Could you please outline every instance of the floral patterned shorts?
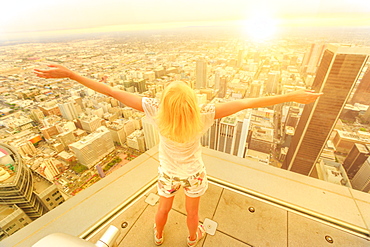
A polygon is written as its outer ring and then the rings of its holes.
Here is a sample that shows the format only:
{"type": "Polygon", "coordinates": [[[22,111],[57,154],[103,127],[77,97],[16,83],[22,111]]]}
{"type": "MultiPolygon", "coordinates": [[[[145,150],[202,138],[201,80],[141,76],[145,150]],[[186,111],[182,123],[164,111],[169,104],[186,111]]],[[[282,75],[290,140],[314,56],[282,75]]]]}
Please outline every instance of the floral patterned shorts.
{"type": "Polygon", "coordinates": [[[168,175],[162,172],[159,172],[158,183],[157,182],[158,194],[161,196],[167,197],[171,197],[175,195],[180,188],[183,187],[185,195],[192,197],[199,197],[204,194],[208,187],[208,182],[205,170],[197,173],[187,178],[181,178],[168,175]]]}

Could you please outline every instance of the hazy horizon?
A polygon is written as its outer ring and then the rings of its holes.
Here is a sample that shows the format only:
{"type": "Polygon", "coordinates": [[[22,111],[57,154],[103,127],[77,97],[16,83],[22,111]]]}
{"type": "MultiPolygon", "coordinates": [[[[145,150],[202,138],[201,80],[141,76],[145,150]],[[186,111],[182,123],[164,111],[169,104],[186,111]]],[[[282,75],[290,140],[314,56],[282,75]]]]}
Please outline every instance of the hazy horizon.
{"type": "Polygon", "coordinates": [[[55,35],[68,35],[76,33],[97,33],[140,30],[164,30],[194,26],[243,26],[248,32],[252,33],[259,29],[257,36],[268,36],[286,27],[363,27],[370,26],[370,6],[366,0],[325,0],[297,1],[283,0],[279,1],[263,0],[257,3],[247,0],[231,0],[226,2],[219,0],[208,0],[198,1],[192,0],[171,2],[166,0],[154,1],[145,0],[129,1],[105,0],[92,1],[82,0],[75,1],[71,0],[64,0],[63,4],[42,0],[27,2],[20,0],[4,3],[3,13],[0,17],[0,40],[8,41],[55,35]]]}

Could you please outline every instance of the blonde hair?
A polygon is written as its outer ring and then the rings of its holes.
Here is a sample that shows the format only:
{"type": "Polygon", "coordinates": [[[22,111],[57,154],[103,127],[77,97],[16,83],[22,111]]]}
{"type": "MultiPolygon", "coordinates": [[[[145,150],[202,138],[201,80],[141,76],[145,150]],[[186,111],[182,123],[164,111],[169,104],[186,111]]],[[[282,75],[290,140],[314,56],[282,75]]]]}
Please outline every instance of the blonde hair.
{"type": "Polygon", "coordinates": [[[180,81],[170,82],[170,85],[164,89],[160,103],[157,118],[159,129],[161,135],[175,142],[184,143],[191,141],[201,132],[203,126],[202,125],[201,117],[196,95],[194,91],[184,82],[180,81]]]}

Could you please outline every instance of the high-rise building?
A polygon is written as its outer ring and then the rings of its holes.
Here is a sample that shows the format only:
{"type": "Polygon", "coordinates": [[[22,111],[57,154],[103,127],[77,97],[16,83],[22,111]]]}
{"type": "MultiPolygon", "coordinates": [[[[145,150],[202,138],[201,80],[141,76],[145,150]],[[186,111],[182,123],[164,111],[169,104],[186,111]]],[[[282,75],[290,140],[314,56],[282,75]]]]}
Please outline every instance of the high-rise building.
{"type": "Polygon", "coordinates": [[[245,115],[245,113],[241,113],[240,115],[234,115],[230,116],[220,119],[215,120],[214,123],[208,131],[204,135],[201,139],[202,145],[216,150],[234,155],[240,157],[244,157],[246,149],[246,143],[250,122],[250,118],[245,115]]]}
{"type": "Polygon", "coordinates": [[[289,108],[286,119],[285,124],[285,126],[290,126],[295,128],[299,120],[299,108],[295,107],[289,107],[289,108]]]}
{"type": "Polygon", "coordinates": [[[114,145],[120,145],[122,146],[126,141],[126,136],[124,128],[124,122],[120,121],[117,120],[117,121],[107,123],[107,127],[109,130],[111,134],[113,142],[116,144],[114,145]]]}
{"type": "Polygon", "coordinates": [[[32,172],[29,168],[24,165],[20,156],[16,155],[10,147],[4,146],[0,146],[0,163],[5,165],[1,165],[1,170],[10,176],[4,180],[0,182],[0,205],[11,205],[15,204],[25,212],[31,219],[35,219],[43,215],[46,211],[46,210],[33,192],[33,179],[32,172]]]}
{"type": "Polygon", "coordinates": [[[70,164],[76,160],[76,157],[70,152],[63,151],[59,153],[58,152],[57,158],[69,164],[70,164]]]}
{"type": "Polygon", "coordinates": [[[343,165],[346,171],[349,178],[350,179],[352,179],[360,169],[362,165],[363,165],[370,154],[370,150],[367,148],[370,148],[370,145],[366,145],[355,143],[346,158],[343,162],[343,165]]]}
{"type": "Polygon", "coordinates": [[[89,133],[91,133],[98,129],[101,125],[101,118],[98,117],[94,115],[90,116],[85,116],[81,118],[78,119],[81,125],[82,129],[86,130],[89,133]]]}
{"type": "Polygon", "coordinates": [[[32,221],[24,212],[24,211],[15,205],[0,205],[0,241],[6,237],[11,235],[25,226],[32,222],[32,221]]]}
{"type": "Polygon", "coordinates": [[[260,97],[262,92],[263,86],[261,82],[257,80],[254,80],[250,85],[248,89],[248,97],[253,98],[260,97]]]}
{"type": "Polygon", "coordinates": [[[221,119],[215,119],[213,124],[206,133],[202,136],[201,140],[201,144],[206,147],[216,150],[217,150],[217,145],[219,136],[218,136],[221,119]]]}
{"type": "Polygon", "coordinates": [[[63,127],[64,131],[69,131],[67,130],[71,131],[75,131],[76,129],[76,127],[73,121],[69,121],[65,123],[63,123],[63,127]]]}
{"type": "Polygon", "coordinates": [[[244,57],[244,50],[240,49],[242,50],[239,50],[238,55],[237,66],[238,68],[242,65],[244,57]]]}
{"type": "Polygon", "coordinates": [[[105,126],[101,126],[94,132],[77,142],[73,143],[69,145],[70,149],[74,152],[77,158],[78,162],[90,168],[92,167],[103,158],[115,149],[113,141],[109,130],[105,126]]]}
{"type": "Polygon", "coordinates": [[[79,109],[84,109],[83,101],[81,97],[79,96],[73,96],[72,98],[76,104],[81,108],[79,109]]]}
{"type": "Polygon", "coordinates": [[[278,85],[280,77],[280,72],[278,71],[273,71],[269,73],[267,78],[265,92],[268,93],[274,93],[274,94],[278,93],[278,85]]]}
{"type": "Polygon", "coordinates": [[[11,131],[17,132],[21,132],[25,130],[30,129],[34,127],[34,123],[32,119],[26,116],[20,112],[17,112],[13,114],[2,118],[2,126],[4,126],[10,130],[11,131]]]}
{"type": "Polygon", "coordinates": [[[365,122],[370,123],[370,105],[367,110],[363,116],[364,121],[367,121],[365,122]]]}
{"type": "Polygon", "coordinates": [[[131,148],[138,150],[141,152],[145,152],[146,148],[145,147],[145,143],[144,134],[142,130],[137,130],[128,136],[127,137],[127,145],[131,148]]]}
{"type": "Polygon", "coordinates": [[[48,211],[53,209],[64,202],[65,200],[64,198],[58,189],[57,186],[47,179],[39,174],[35,172],[32,172],[33,176],[35,181],[36,181],[33,186],[33,192],[37,197],[38,199],[48,211]]]}
{"type": "Polygon", "coordinates": [[[55,125],[53,126],[48,126],[40,129],[40,130],[42,134],[45,139],[50,139],[53,137],[51,136],[58,135],[59,133],[59,132],[56,126],[55,125]]]}
{"type": "Polygon", "coordinates": [[[129,107],[123,107],[122,109],[122,113],[124,117],[124,118],[128,119],[132,117],[134,114],[135,109],[134,111],[133,108],[129,107]]]}
{"type": "Polygon", "coordinates": [[[63,117],[64,118],[68,120],[73,120],[77,118],[78,117],[78,113],[76,107],[75,108],[75,104],[72,100],[71,102],[67,102],[60,104],[58,104],[58,106],[63,117]]]}
{"type": "Polygon", "coordinates": [[[272,150],[273,146],[274,136],[274,130],[271,128],[267,128],[262,126],[256,125],[255,125],[251,128],[251,132],[248,149],[251,149],[260,152],[270,154],[272,150]]]}
{"type": "Polygon", "coordinates": [[[162,66],[160,66],[155,69],[154,70],[155,76],[156,78],[160,78],[166,75],[166,71],[164,67],[162,66]]]}
{"type": "Polygon", "coordinates": [[[42,119],[43,120],[45,116],[43,112],[39,109],[32,109],[31,112],[31,118],[38,123],[42,123],[42,119]]]}
{"type": "Polygon", "coordinates": [[[220,85],[218,93],[218,97],[220,98],[224,98],[226,94],[228,81],[230,79],[226,76],[221,76],[220,79],[220,85]]]}
{"type": "Polygon", "coordinates": [[[64,132],[58,135],[57,137],[60,142],[65,147],[66,147],[70,144],[76,141],[75,135],[74,135],[72,131],[68,131],[64,132]]]}
{"type": "Polygon", "coordinates": [[[63,202],[64,200],[56,186],[38,173],[34,172],[24,164],[19,154],[15,150],[14,148],[4,144],[0,144],[0,205],[15,205],[21,209],[32,220],[36,219],[63,202]],[[51,204],[48,202],[50,201],[54,202],[51,204]]]}
{"type": "Polygon", "coordinates": [[[318,159],[338,119],[341,112],[344,107],[357,80],[368,58],[368,50],[364,48],[353,47],[334,45],[328,45],[328,49],[324,53],[313,84],[313,89],[317,92],[322,92],[324,93],[319,99],[312,103],[305,106],[290,147],[282,168],[306,175],[310,174],[318,159]]]}
{"type": "Polygon", "coordinates": [[[18,150],[23,157],[28,156],[28,155],[31,156],[35,155],[37,153],[37,149],[36,148],[32,143],[31,141],[25,141],[21,143],[17,144],[18,150]]]}
{"type": "Polygon", "coordinates": [[[352,187],[355,189],[368,193],[370,193],[370,158],[368,158],[364,163],[359,170],[351,180],[352,187]]]}
{"type": "Polygon", "coordinates": [[[207,81],[208,77],[207,76],[207,63],[205,59],[203,58],[201,58],[196,61],[196,80],[195,87],[196,89],[207,88],[207,81]]]}
{"type": "Polygon", "coordinates": [[[143,76],[144,78],[145,79],[149,81],[150,81],[150,82],[155,80],[155,72],[153,71],[147,71],[149,72],[145,72],[143,76]]]}
{"type": "Polygon", "coordinates": [[[366,71],[357,87],[351,100],[352,105],[353,104],[358,103],[368,105],[370,104],[370,66],[366,71]]]}
{"type": "Polygon", "coordinates": [[[216,90],[220,89],[220,81],[221,73],[219,69],[218,68],[215,72],[214,81],[214,89],[216,90]]]}
{"type": "Polygon", "coordinates": [[[305,74],[315,74],[321,58],[326,46],[325,44],[311,44],[310,48],[309,48],[304,57],[301,66],[301,72],[305,74]]]}
{"type": "MultiPolygon", "coordinates": [[[[57,166],[58,165],[58,161],[52,158],[49,158],[44,160],[42,166],[44,166],[44,173],[46,177],[47,178],[51,181],[53,181],[54,177],[55,177],[60,174],[60,172],[57,166]]],[[[59,162],[60,164],[60,161],[59,162]]]]}
{"type": "Polygon", "coordinates": [[[159,144],[159,136],[158,131],[155,126],[151,123],[149,122],[147,117],[143,117],[145,118],[142,118],[142,122],[144,134],[145,144],[147,150],[148,150],[159,144]]]}
{"type": "Polygon", "coordinates": [[[136,130],[135,123],[136,120],[132,119],[128,120],[126,119],[122,122],[124,122],[124,129],[126,136],[128,136],[134,132],[136,130]]]}
{"type": "Polygon", "coordinates": [[[360,144],[364,144],[369,143],[367,139],[360,138],[360,136],[355,132],[350,132],[338,130],[335,130],[333,136],[332,141],[336,151],[341,153],[348,154],[351,150],[354,144],[356,143],[360,144]]]}
{"type": "Polygon", "coordinates": [[[197,100],[198,104],[206,104],[207,102],[207,94],[203,94],[197,93],[196,96],[197,96],[197,100]]]}
{"type": "Polygon", "coordinates": [[[222,152],[229,153],[233,153],[235,142],[237,127],[237,120],[235,116],[229,116],[224,118],[223,118],[220,123],[218,143],[217,146],[217,150],[222,152]]]}
{"type": "Polygon", "coordinates": [[[134,93],[135,91],[135,89],[131,80],[127,80],[123,82],[124,88],[124,90],[129,92],[134,93]]]}
{"type": "Polygon", "coordinates": [[[286,127],[283,130],[282,138],[283,142],[282,143],[282,147],[286,148],[285,147],[289,148],[291,144],[291,142],[295,132],[295,127],[288,126],[284,126],[286,127]]]}
{"type": "Polygon", "coordinates": [[[322,180],[330,182],[336,184],[348,187],[351,187],[349,179],[342,165],[343,164],[338,163],[334,161],[325,159],[323,158],[317,163],[315,167],[316,173],[314,177],[322,180]]]}
{"type": "Polygon", "coordinates": [[[147,91],[146,85],[146,81],[143,79],[139,79],[141,80],[135,80],[134,79],[133,84],[137,92],[141,94],[146,91],[147,91]]]}
{"type": "Polygon", "coordinates": [[[40,105],[38,106],[41,111],[42,111],[45,116],[54,115],[61,115],[60,109],[57,104],[53,101],[49,101],[51,102],[46,102],[42,105],[40,105]]]}

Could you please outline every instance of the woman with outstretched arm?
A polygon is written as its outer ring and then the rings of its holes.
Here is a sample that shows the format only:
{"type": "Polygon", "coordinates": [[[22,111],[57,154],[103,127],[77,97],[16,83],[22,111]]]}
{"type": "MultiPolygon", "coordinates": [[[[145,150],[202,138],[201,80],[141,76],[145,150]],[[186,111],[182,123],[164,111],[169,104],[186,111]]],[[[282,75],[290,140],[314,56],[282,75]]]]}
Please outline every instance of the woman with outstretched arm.
{"type": "Polygon", "coordinates": [[[200,138],[212,125],[215,119],[226,117],[244,109],[264,107],[286,102],[296,102],[306,104],[313,102],[323,94],[308,90],[300,90],[283,95],[271,96],[256,98],[247,98],[219,104],[208,104],[199,106],[195,92],[184,82],[180,81],[171,82],[164,90],[160,100],[143,97],[124,91],[116,89],[105,84],[82,76],[60,65],[48,65],[49,69],[35,69],[35,74],[42,78],[70,78],[89,88],[118,100],[128,106],[145,113],[151,123],[155,125],[159,132],[160,137],[159,150],[159,156],[160,164],[158,170],[158,181],[157,186],[160,199],[154,225],[154,241],[156,245],[161,245],[164,240],[163,234],[169,211],[172,207],[174,196],[179,189],[183,186],[186,197],[187,225],[189,233],[187,240],[187,246],[195,246],[200,239],[205,236],[205,229],[203,225],[199,225],[199,216],[198,216],[200,197],[204,194],[208,187],[206,171],[201,155],[201,149],[200,138]]]}

